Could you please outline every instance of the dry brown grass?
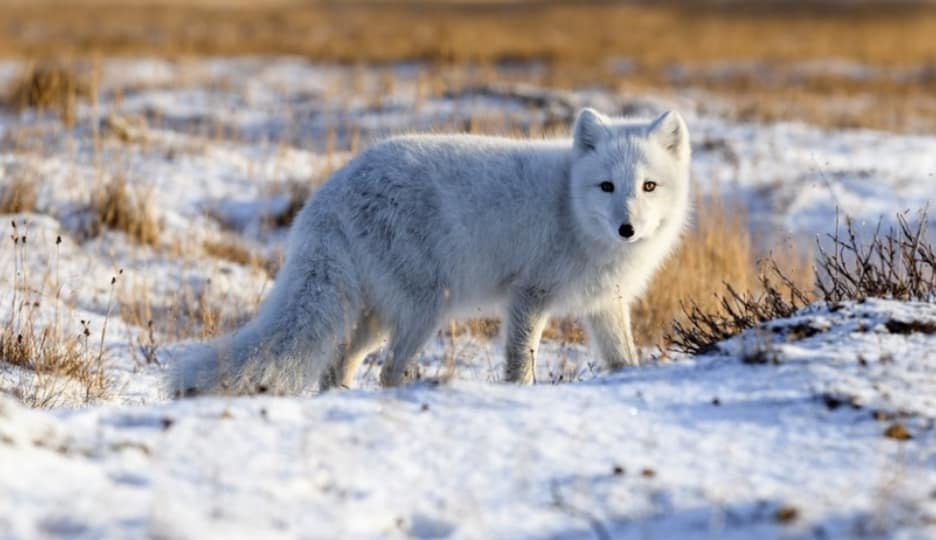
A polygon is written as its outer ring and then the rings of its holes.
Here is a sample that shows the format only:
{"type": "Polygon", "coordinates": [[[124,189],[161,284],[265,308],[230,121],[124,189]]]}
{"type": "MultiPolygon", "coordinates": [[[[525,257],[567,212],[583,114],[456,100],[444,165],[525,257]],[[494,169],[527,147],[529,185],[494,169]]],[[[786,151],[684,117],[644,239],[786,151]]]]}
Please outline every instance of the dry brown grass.
{"type": "Polygon", "coordinates": [[[207,239],[202,242],[202,248],[205,254],[211,257],[228,261],[245,266],[260,266],[261,260],[253,251],[237,238],[232,236],[224,236],[216,239],[207,239]]]}
{"type": "MultiPolygon", "coordinates": [[[[152,55],[173,57],[199,55],[296,54],[315,60],[351,63],[382,63],[416,59],[439,65],[473,65],[483,79],[505,76],[493,67],[536,61],[543,69],[527,75],[533,82],[551,86],[605,85],[625,92],[699,87],[737,102],[737,115],[760,120],[800,119],[831,127],[853,126],[919,131],[936,124],[936,79],[928,67],[936,61],[936,6],[809,2],[753,3],[672,2],[629,4],[613,2],[269,2],[238,3],[155,1],[141,4],[76,0],[68,2],[25,2],[0,4],[0,54],[31,58],[74,58],[116,55],[152,55]],[[861,64],[878,69],[858,76],[821,69],[808,72],[795,69],[801,62],[831,59],[861,64]],[[750,66],[725,73],[716,67],[741,61],[750,66]],[[909,78],[893,76],[892,69],[916,70],[909,78]],[[629,59],[629,69],[620,72],[621,58],[629,59]]],[[[8,94],[18,106],[45,104],[62,110],[66,118],[87,84],[61,63],[42,62],[24,73],[8,94]]],[[[431,80],[425,85],[435,92],[475,81],[431,80]]],[[[392,79],[380,83],[380,88],[392,88],[392,79]]]]}
{"type": "Polygon", "coordinates": [[[11,310],[8,318],[0,323],[0,362],[25,369],[29,374],[20,386],[14,389],[19,399],[30,406],[51,407],[69,400],[79,399],[86,403],[106,395],[109,386],[104,357],[104,343],[116,277],[111,278],[111,294],[106,315],[98,338],[97,331],[92,335],[91,322],[83,320],[73,333],[63,329],[59,311],[61,304],[59,296],[60,283],[48,284],[47,276],[37,277],[26,264],[27,237],[13,221],[11,235],[13,261],[11,310]],[[43,320],[38,311],[42,302],[54,302],[56,314],[52,320],[43,320]]]}
{"type": "Polygon", "coordinates": [[[257,2],[242,4],[153,1],[140,6],[126,3],[75,0],[55,3],[5,3],[0,9],[5,24],[0,33],[0,53],[48,58],[67,53],[185,55],[298,54],[315,59],[351,62],[420,59],[443,62],[542,60],[574,66],[606,67],[608,58],[632,57],[651,70],[674,64],[756,59],[777,62],[815,58],[846,58],[879,65],[905,65],[936,60],[936,45],[931,38],[936,22],[936,10],[926,6],[839,5],[822,7],[815,2],[719,5],[711,3],[523,2],[257,2]]]}
{"type": "Polygon", "coordinates": [[[151,209],[147,203],[147,197],[138,189],[131,188],[124,176],[117,176],[95,188],[91,195],[90,208],[93,218],[87,234],[94,237],[104,229],[110,229],[124,232],[131,238],[143,245],[156,245],[160,237],[159,225],[151,209]]]}
{"type": "Polygon", "coordinates": [[[91,335],[86,326],[82,328],[81,333],[67,334],[56,326],[45,326],[40,329],[30,317],[20,325],[5,324],[0,330],[0,361],[27,369],[32,373],[29,384],[17,388],[19,399],[33,407],[50,407],[60,404],[70,382],[79,385],[82,401],[88,402],[105,395],[108,385],[103,359],[88,341],[91,335]]]}
{"type": "Polygon", "coordinates": [[[74,126],[77,99],[90,97],[91,91],[87,78],[82,76],[75,67],[61,62],[41,62],[26,65],[17,76],[11,81],[0,99],[0,103],[17,110],[32,108],[51,111],[57,113],[68,127],[74,126]]]}
{"type": "Polygon", "coordinates": [[[225,234],[212,239],[207,239],[202,242],[202,250],[205,255],[214,258],[228,261],[251,268],[264,270],[269,276],[275,276],[282,264],[283,252],[279,251],[277,255],[263,257],[234,234],[225,234]]]}
{"type": "Polygon", "coordinates": [[[15,177],[3,183],[0,183],[0,214],[12,214],[30,212],[35,211],[37,200],[37,191],[34,179],[23,177],[15,177]]]}
{"type": "Polygon", "coordinates": [[[174,341],[193,338],[204,339],[211,338],[224,331],[230,330],[241,321],[226,317],[221,312],[220,308],[208,302],[205,292],[198,292],[189,287],[181,288],[168,303],[154,305],[148,285],[138,283],[134,287],[122,290],[117,302],[121,319],[141,330],[136,337],[136,344],[147,358],[147,362],[154,360],[147,351],[154,353],[162,344],[157,336],[174,341]]]}

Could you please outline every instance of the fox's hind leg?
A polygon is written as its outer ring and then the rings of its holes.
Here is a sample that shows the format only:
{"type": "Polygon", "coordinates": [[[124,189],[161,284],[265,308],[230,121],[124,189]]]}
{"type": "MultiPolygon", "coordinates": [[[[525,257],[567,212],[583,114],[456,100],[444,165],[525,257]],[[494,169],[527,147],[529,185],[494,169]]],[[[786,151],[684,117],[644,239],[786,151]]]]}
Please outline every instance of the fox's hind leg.
{"type": "Polygon", "coordinates": [[[507,320],[507,355],[506,381],[516,383],[529,384],[534,382],[535,368],[535,357],[543,330],[548,319],[545,309],[546,292],[533,286],[513,292],[507,320]]]}
{"type": "Polygon", "coordinates": [[[379,345],[384,333],[379,320],[372,312],[364,312],[355,325],[347,334],[351,337],[343,343],[339,344],[335,353],[335,357],[322,374],[319,383],[319,390],[324,391],[336,387],[350,388],[355,373],[366,356],[379,345]]]}

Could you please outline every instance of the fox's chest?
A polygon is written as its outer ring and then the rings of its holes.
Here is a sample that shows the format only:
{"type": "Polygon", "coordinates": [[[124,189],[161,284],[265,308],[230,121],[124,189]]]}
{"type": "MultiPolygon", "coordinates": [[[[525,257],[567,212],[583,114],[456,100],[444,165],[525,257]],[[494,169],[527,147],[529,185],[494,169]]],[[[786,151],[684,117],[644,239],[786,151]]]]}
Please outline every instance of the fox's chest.
{"type": "Polygon", "coordinates": [[[629,302],[633,297],[633,293],[628,286],[628,271],[624,264],[616,263],[584,268],[569,276],[568,280],[561,284],[557,291],[553,311],[568,315],[575,315],[593,311],[610,302],[629,302]]]}

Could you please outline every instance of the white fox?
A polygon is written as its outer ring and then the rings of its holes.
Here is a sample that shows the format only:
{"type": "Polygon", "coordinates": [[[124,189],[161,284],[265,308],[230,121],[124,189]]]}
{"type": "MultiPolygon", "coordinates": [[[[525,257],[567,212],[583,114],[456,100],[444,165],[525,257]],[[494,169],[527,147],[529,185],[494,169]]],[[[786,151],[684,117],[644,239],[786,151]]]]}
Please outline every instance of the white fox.
{"type": "Polygon", "coordinates": [[[389,339],[389,349],[379,377],[383,386],[397,386],[409,380],[408,365],[446,318],[506,304],[506,380],[518,383],[533,383],[535,356],[542,331],[549,315],[582,316],[596,350],[611,369],[640,362],[632,336],[629,307],[676,244],[690,216],[689,133],[680,114],[670,111],[649,122],[609,118],[587,108],[575,120],[572,138],[536,141],[465,135],[415,135],[392,138],[365,151],[332,176],[305,205],[291,229],[284,266],[254,321],[177,362],[169,377],[170,391],[179,396],[210,392],[262,392],[293,393],[308,389],[318,380],[319,390],[349,386],[364,357],[389,339]]]}

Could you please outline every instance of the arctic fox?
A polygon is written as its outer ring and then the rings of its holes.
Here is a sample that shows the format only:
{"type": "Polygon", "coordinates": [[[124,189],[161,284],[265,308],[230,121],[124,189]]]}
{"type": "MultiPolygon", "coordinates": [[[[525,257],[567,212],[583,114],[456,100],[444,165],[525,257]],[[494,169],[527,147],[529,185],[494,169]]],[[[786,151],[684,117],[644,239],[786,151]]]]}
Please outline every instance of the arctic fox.
{"type": "Polygon", "coordinates": [[[397,386],[410,379],[409,363],[448,316],[472,314],[490,307],[505,306],[507,382],[533,383],[535,354],[547,317],[557,314],[583,317],[597,352],[612,370],[639,361],[632,334],[629,307],[676,244],[690,216],[690,145],[687,127],[678,112],[668,112],[651,121],[613,119],[586,108],[576,118],[571,139],[530,140],[464,135],[415,135],[395,137],[371,147],[334,174],[306,203],[291,229],[285,263],[254,321],[177,362],[169,377],[170,391],[179,396],[213,392],[263,392],[292,393],[311,388],[317,379],[319,391],[348,386],[364,357],[388,339],[389,349],[379,377],[383,386],[397,386]]]}

